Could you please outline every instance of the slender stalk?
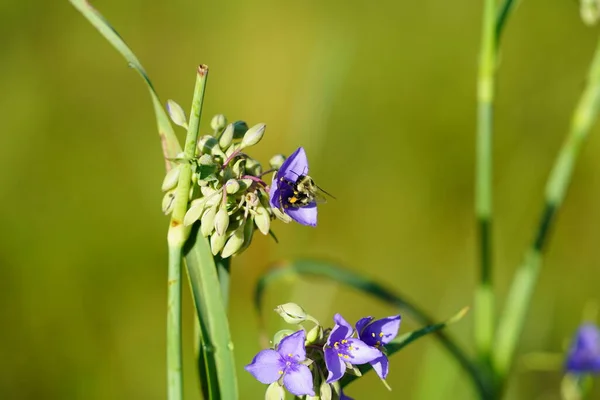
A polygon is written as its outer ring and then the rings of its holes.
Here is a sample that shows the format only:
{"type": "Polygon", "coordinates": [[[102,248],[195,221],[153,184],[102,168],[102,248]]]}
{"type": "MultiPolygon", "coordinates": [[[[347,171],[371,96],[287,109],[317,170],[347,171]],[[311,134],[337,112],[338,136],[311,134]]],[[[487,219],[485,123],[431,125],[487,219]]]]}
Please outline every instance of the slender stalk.
{"type": "MultiPolygon", "coordinates": [[[[188,207],[192,171],[190,163],[184,163],[181,168],[168,234],[169,258],[169,271],[167,325],[167,368],[168,400],[179,400],[183,398],[183,391],[181,319],[181,271],[183,252],[183,247],[190,233],[189,227],[184,227],[183,220],[188,207]]],[[[208,70],[206,66],[201,65],[198,69],[190,118],[184,149],[185,158],[190,160],[195,157],[199,126],[208,70]]]]}
{"type": "Polygon", "coordinates": [[[492,239],[491,235],[492,215],[492,149],[493,127],[493,109],[495,78],[496,54],[496,13],[495,0],[484,0],[483,9],[483,23],[482,30],[477,91],[478,108],[477,121],[476,172],[475,204],[479,239],[480,257],[479,261],[480,271],[480,281],[475,296],[474,318],[475,342],[479,356],[484,361],[488,361],[492,343],[494,324],[494,306],[495,302],[492,284],[492,239]]]}
{"type": "Polygon", "coordinates": [[[590,68],[586,87],[573,114],[568,135],[553,166],[546,188],[544,209],[538,225],[537,232],[526,255],[513,280],[502,317],[500,320],[492,360],[494,368],[501,382],[505,380],[513,361],[516,344],[525,323],[529,306],[542,263],[542,256],[546,247],[548,235],[552,227],[557,212],[563,203],[577,158],[595,120],[600,106],[600,40],[597,45],[592,63],[590,68]]]}

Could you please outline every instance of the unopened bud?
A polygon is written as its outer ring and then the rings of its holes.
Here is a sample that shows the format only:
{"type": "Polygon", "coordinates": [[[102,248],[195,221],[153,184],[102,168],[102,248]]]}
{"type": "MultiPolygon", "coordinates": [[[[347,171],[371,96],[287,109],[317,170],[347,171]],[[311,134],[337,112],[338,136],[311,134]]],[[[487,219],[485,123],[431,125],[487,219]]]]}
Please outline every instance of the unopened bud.
{"type": "Polygon", "coordinates": [[[274,208],[271,208],[275,216],[280,220],[285,223],[287,223],[291,222],[292,218],[287,214],[283,213],[282,211],[277,208],[273,207],[274,208]]]}
{"type": "Polygon", "coordinates": [[[207,153],[213,155],[218,156],[224,159],[226,158],[224,154],[219,146],[217,139],[210,135],[202,136],[198,142],[198,148],[200,152],[204,154],[207,153]]]}
{"type": "Polygon", "coordinates": [[[218,114],[214,116],[213,117],[210,124],[212,129],[215,131],[219,131],[224,128],[227,124],[227,120],[225,116],[222,114],[218,114]]]}
{"type": "Polygon", "coordinates": [[[216,207],[212,207],[203,212],[201,219],[201,232],[204,237],[208,237],[212,232],[214,228],[214,221],[216,214],[216,207]]]}
{"type": "Polygon", "coordinates": [[[294,303],[287,303],[282,305],[277,306],[275,310],[284,320],[286,322],[292,324],[298,324],[304,322],[306,319],[307,315],[303,308],[298,305],[294,303]]]}
{"type": "Polygon", "coordinates": [[[331,386],[325,381],[323,381],[320,386],[320,396],[321,400],[332,400],[333,393],[332,392],[331,386]]]}
{"type": "Polygon", "coordinates": [[[213,233],[215,234],[211,235],[210,242],[211,250],[213,255],[217,255],[223,248],[227,239],[225,235],[221,235],[217,233],[213,233]]]}
{"type": "Polygon", "coordinates": [[[162,209],[163,213],[167,215],[171,213],[173,209],[174,202],[175,196],[175,189],[173,189],[169,191],[163,196],[162,205],[162,209]]]}
{"type": "Polygon", "coordinates": [[[259,230],[263,235],[267,235],[269,232],[271,219],[269,215],[267,210],[260,204],[256,209],[256,213],[254,221],[259,230]]]}
{"type": "Polygon", "coordinates": [[[162,186],[161,188],[163,192],[165,192],[177,186],[180,170],[181,170],[181,166],[179,165],[175,165],[174,167],[167,172],[163,181],[162,186]]]}
{"type": "Polygon", "coordinates": [[[274,156],[269,160],[269,164],[272,169],[278,170],[286,159],[283,155],[279,154],[278,154],[274,156]]]}
{"type": "Polygon", "coordinates": [[[284,400],[285,396],[285,393],[283,388],[279,383],[278,381],[275,381],[267,387],[267,389],[265,393],[265,400],[284,400]]]}
{"type": "Polygon", "coordinates": [[[233,174],[237,177],[241,177],[241,176],[245,175],[246,170],[245,169],[246,159],[242,158],[238,160],[237,160],[233,166],[232,169],[233,174]]]}
{"type": "Polygon", "coordinates": [[[234,127],[234,139],[238,139],[242,138],[248,129],[248,125],[243,121],[237,121],[233,123],[234,127]]]}
{"type": "Polygon", "coordinates": [[[229,216],[227,211],[225,207],[221,207],[217,213],[216,213],[214,221],[214,226],[217,234],[220,235],[225,235],[225,233],[229,225],[229,216]]]}
{"type": "Polygon", "coordinates": [[[167,100],[167,111],[172,121],[177,125],[186,128],[188,127],[187,121],[184,110],[182,108],[179,104],[172,100],[167,100]]]}
{"type": "Polygon", "coordinates": [[[187,226],[191,225],[197,221],[201,216],[205,206],[206,202],[206,198],[197,199],[193,200],[190,207],[186,213],[184,219],[184,225],[187,226]]]}
{"type": "Polygon", "coordinates": [[[233,179],[231,179],[226,182],[225,187],[227,194],[233,194],[239,191],[240,189],[240,184],[237,180],[233,179]]]}
{"type": "Polygon", "coordinates": [[[227,258],[231,256],[237,252],[241,249],[244,243],[244,232],[245,224],[243,224],[236,229],[231,237],[227,241],[222,251],[221,258],[227,258]]]}
{"type": "Polygon", "coordinates": [[[257,144],[261,140],[264,135],[264,132],[266,128],[266,124],[262,123],[258,123],[260,124],[255,125],[248,130],[244,135],[242,140],[241,147],[244,148],[252,146],[257,144]]]}
{"type": "Polygon", "coordinates": [[[277,347],[280,342],[286,337],[296,332],[293,330],[288,329],[284,329],[275,333],[274,337],[273,338],[273,343],[274,347],[277,347]]]}
{"type": "Polygon", "coordinates": [[[257,161],[251,158],[247,158],[245,167],[248,174],[258,177],[262,174],[262,168],[261,164],[257,161]]]}
{"type": "Polygon", "coordinates": [[[321,341],[323,337],[323,328],[319,325],[315,325],[314,327],[309,330],[306,336],[306,343],[313,343],[321,341]]]}
{"type": "Polygon", "coordinates": [[[214,165],[214,161],[212,156],[209,154],[202,154],[198,159],[198,164],[200,165],[207,166],[214,165]]]}
{"type": "Polygon", "coordinates": [[[227,149],[230,145],[232,142],[234,134],[234,129],[235,129],[233,124],[229,124],[221,135],[219,139],[219,144],[222,150],[223,149],[227,149]]]}

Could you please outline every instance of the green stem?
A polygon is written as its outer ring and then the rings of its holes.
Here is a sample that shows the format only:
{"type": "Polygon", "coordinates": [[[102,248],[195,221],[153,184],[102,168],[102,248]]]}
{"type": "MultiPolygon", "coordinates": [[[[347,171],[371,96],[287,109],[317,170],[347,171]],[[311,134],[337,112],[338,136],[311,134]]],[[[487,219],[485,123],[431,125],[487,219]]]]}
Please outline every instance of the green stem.
{"type": "Polygon", "coordinates": [[[217,270],[223,301],[224,306],[227,311],[228,308],[229,299],[230,277],[230,270],[231,258],[227,258],[223,259],[218,255],[214,257],[215,263],[217,270]]]}
{"type": "MultiPolygon", "coordinates": [[[[168,400],[179,400],[183,398],[183,392],[181,318],[181,271],[183,252],[183,247],[190,233],[190,228],[184,226],[183,219],[187,211],[191,184],[192,172],[191,163],[185,163],[180,166],[181,169],[168,233],[169,259],[168,306],[167,315],[167,368],[168,400]]],[[[198,70],[189,124],[184,149],[185,159],[191,160],[195,157],[200,118],[208,70],[207,66],[200,66],[198,70]]]]}
{"type": "Polygon", "coordinates": [[[494,86],[496,59],[496,13],[495,0],[484,0],[483,11],[483,20],[477,91],[478,106],[477,125],[476,174],[475,202],[477,223],[479,234],[480,264],[480,282],[475,295],[474,319],[475,341],[479,356],[484,361],[488,361],[492,343],[494,324],[494,305],[495,301],[492,285],[492,243],[491,239],[492,211],[492,150],[494,86]]]}
{"type": "Polygon", "coordinates": [[[532,296],[542,263],[542,256],[546,246],[548,235],[552,227],[557,212],[563,203],[572,175],[576,160],[594,122],[600,106],[600,40],[597,45],[592,63],[590,68],[586,87],[573,114],[568,135],[556,160],[546,186],[545,203],[536,234],[527,253],[524,261],[519,268],[513,280],[499,325],[492,361],[501,383],[505,380],[513,361],[516,344],[525,323],[532,296]]]}
{"type": "Polygon", "coordinates": [[[513,8],[515,4],[515,0],[504,0],[498,11],[497,15],[495,32],[496,38],[496,46],[498,46],[504,26],[510,13],[513,8]]]}

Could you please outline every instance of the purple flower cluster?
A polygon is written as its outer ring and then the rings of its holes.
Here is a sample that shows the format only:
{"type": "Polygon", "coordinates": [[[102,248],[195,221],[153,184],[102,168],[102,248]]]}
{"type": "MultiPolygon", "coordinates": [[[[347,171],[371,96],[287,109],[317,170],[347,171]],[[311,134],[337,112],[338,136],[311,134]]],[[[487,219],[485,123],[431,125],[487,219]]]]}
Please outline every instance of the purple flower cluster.
{"type": "MultiPolygon", "coordinates": [[[[282,339],[275,349],[268,349],[260,351],[245,369],[263,384],[272,384],[276,382],[283,386],[291,393],[297,396],[309,395],[314,396],[320,385],[333,385],[344,376],[347,369],[357,365],[369,363],[381,379],[386,379],[388,372],[388,361],[385,351],[385,345],[395,338],[398,332],[401,319],[400,315],[393,316],[373,321],[372,317],[361,318],[353,328],[339,313],[334,316],[335,325],[325,337],[316,337],[307,341],[305,331],[302,329],[282,339]],[[326,377],[323,383],[319,377],[326,377]]],[[[337,385],[338,392],[341,399],[352,400],[341,392],[341,388],[337,385]]]]}
{"type": "Polygon", "coordinates": [[[584,324],[577,330],[568,353],[565,367],[568,372],[575,374],[596,374],[600,373],[600,329],[596,326],[592,324],[584,324]]]}

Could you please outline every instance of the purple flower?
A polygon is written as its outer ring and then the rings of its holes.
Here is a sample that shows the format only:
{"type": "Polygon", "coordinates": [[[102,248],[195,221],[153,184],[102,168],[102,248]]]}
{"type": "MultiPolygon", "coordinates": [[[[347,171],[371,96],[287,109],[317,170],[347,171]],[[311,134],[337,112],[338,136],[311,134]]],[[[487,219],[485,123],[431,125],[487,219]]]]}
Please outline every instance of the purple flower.
{"type": "MultiPolygon", "coordinates": [[[[388,343],[395,338],[398,332],[401,320],[400,315],[397,315],[377,320],[372,322],[373,318],[369,316],[361,319],[356,323],[356,329],[361,340],[368,345],[373,347],[378,348],[388,343]]],[[[382,353],[380,357],[370,362],[375,371],[381,379],[385,379],[388,373],[389,363],[386,355],[382,353]]]]}
{"type": "Polygon", "coordinates": [[[600,330],[594,324],[585,324],[580,327],[576,333],[567,356],[566,365],[566,370],[571,373],[581,374],[584,373],[600,373],[600,330]]]}
{"type": "Polygon", "coordinates": [[[268,349],[260,351],[253,359],[253,361],[244,368],[249,372],[259,381],[264,384],[271,384],[283,377],[283,384],[288,391],[297,396],[309,395],[314,396],[313,383],[312,375],[308,367],[301,363],[306,359],[305,340],[305,333],[303,329],[297,332],[282,339],[276,350],[268,349]]]}
{"type": "Polygon", "coordinates": [[[304,150],[301,146],[289,157],[285,160],[277,172],[273,180],[270,190],[270,203],[271,207],[282,211],[298,223],[309,226],[316,226],[317,220],[317,209],[316,204],[313,200],[307,204],[302,204],[298,202],[294,192],[294,188],[297,181],[301,176],[305,176],[308,172],[308,161],[304,150]]]}
{"type": "Polygon", "coordinates": [[[368,363],[382,356],[381,351],[373,347],[369,346],[359,339],[351,338],[353,331],[352,326],[346,322],[339,313],[334,316],[335,325],[331,332],[324,348],[324,353],[327,370],[329,371],[327,383],[331,383],[337,381],[343,376],[346,369],[346,362],[354,365],[368,363]]]}

